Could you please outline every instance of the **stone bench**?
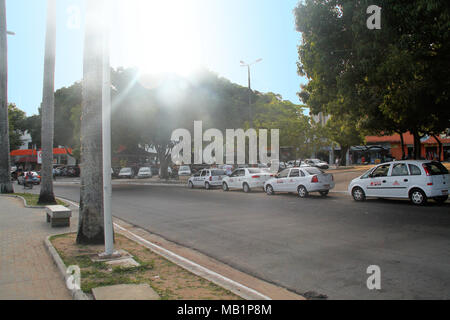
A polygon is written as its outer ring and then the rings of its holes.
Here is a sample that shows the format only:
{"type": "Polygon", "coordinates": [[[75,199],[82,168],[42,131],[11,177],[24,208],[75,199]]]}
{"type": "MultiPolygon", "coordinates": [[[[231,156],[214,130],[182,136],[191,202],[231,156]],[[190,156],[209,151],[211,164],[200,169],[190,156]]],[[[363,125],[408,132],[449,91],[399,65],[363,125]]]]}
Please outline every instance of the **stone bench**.
{"type": "Polygon", "coordinates": [[[54,205],[56,206],[47,206],[46,209],[47,223],[51,223],[51,228],[58,227],[70,227],[70,219],[72,215],[72,214],[71,210],[63,206],[59,205],[54,205]]]}

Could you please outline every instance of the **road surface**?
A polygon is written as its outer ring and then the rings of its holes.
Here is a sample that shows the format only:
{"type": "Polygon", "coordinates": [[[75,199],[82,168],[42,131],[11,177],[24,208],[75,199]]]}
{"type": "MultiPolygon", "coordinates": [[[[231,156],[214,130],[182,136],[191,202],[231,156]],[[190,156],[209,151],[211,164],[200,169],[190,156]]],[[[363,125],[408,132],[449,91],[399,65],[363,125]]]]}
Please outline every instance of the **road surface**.
{"type": "MultiPolygon", "coordinates": [[[[302,294],[309,292],[325,295],[332,299],[450,299],[450,205],[438,206],[432,203],[426,207],[414,207],[407,201],[385,200],[371,200],[359,204],[343,193],[333,193],[328,198],[312,197],[308,199],[301,199],[294,195],[282,194],[269,197],[262,192],[247,194],[237,191],[225,193],[221,190],[208,191],[169,186],[125,185],[115,185],[113,192],[113,215],[177,243],[197,250],[238,269],[302,294]],[[372,291],[367,289],[367,268],[373,264],[381,268],[381,290],[372,291]]],[[[56,183],[55,194],[75,201],[79,201],[79,185],[56,183]]]]}

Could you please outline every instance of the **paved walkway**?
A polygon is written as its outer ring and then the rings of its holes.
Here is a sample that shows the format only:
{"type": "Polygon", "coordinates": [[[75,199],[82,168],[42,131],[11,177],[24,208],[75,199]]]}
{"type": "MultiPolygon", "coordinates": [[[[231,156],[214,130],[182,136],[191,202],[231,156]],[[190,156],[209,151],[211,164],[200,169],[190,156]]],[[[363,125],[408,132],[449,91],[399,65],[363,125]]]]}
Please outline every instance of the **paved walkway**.
{"type": "MultiPolygon", "coordinates": [[[[51,229],[46,222],[44,209],[28,209],[24,207],[22,200],[0,196],[0,300],[61,300],[72,299],[64,283],[44,245],[44,239],[49,235],[59,233],[68,232],[70,228],[51,229]]],[[[72,229],[76,228],[76,224],[72,221],[72,229]]]]}

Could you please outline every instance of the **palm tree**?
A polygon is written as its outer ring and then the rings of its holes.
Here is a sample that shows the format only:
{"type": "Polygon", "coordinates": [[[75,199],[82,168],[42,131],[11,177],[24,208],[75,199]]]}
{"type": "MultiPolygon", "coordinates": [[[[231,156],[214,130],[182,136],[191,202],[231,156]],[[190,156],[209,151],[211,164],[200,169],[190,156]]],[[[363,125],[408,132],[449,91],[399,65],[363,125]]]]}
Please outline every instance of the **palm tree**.
{"type": "Polygon", "coordinates": [[[102,131],[102,97],[103,75],[103,31],[99,23],[103,13],[104,0],[91,0],[86,2],[86,15],[85,38],[84,42],[83,83],[82,118],[81,127],[81,185],[79,222],[77,238],[77,244],[104,244],[104,226],[103,185],[102,131]]]}
{"type": "Polygon", "coordinates": [[[0,0],[0,193],[13,193],[14,191],[11,181],[10,164],[10,151],[8,119],[8,107],[7,88],[8,74],[7,67],[7,36],[6,13],[6,5],[5,0],[0,0]]]}
{"type": "Polygon", "coordinates": [[[42,180],[39,200],[39,204],[56,204],[53,188],[53,146],[54,124],[54,89],[55,67],[56,37],[56,0],[47,0],[47,23],[44,68],[43,96],[42,109],[42,126],[41,130],[42,148],[42,167],[41,174],[42,180]]]}

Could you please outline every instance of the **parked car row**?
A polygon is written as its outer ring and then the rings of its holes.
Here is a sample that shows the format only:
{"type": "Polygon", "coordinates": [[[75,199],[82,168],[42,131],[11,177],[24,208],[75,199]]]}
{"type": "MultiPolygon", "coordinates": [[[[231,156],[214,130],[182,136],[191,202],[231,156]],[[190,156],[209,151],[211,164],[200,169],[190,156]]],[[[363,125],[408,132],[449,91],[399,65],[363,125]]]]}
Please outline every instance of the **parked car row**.
{"type": "MultiPolygon", "coordinates": [[[[348,187],[348,192],[355,201],[365,201],[368,197],[408,199],[415,205],[425,205],[428,199],[432,199],[439,204],[445,203],[449,199],[450,176],[448,169],[438,161],[418,161],[406,160],[381,164],[369,170],[359,177],[351,181],[348,187]]],[[[223,191],[228,191],[232,189],[238,189],[248,193],[254,190],[263,190],[269,195],[273,195],[278,192],[297,193],[299,197],[304,198],[315,192],[324,197],[336,186],[333,175],[325,172],[318,167],[319,163],[315,162],[316,166],[308,166],[304,164],[299,166],[285,169],[276,175],[265,168],[238,168],[228,175],[225,169],[210,168],[201,170],[192,176],[188,181],[188,187],[192,189],[196,187],[208,189],[215,187],[222,187],[223,191]]]]}
{"type": "Polygon", "coordinates": [[[247,193],[253,190],[263,190],[269,195],[273,195],[277,192],[286,192],[297,193],[300,197],[304,198],[313,192],[317,192],[324,196],[328,195],[329,191],[335,187],[334,178],[332,174],[326,173],[315,167],[304,167],[300,168],[289,168],[284,170],[278,174],[274,174],[267,170],[262,168],[242,168],[236,169],[229,177],[224,170],[216,169],[205,169],[196,174],[189,179],[188,184],[188,188],[203,187],[208,190],[214,187],[221,186],[225,192],[231,189],[240,189],[247,193]]]}
{"type": "Polygon", "coordinates": [[[73,165],[75,166],[55,166],[53,169],[53,170],[55,176],[74,177],[79,177],[80,175],[80,169],[78,165],[73,165]]]}

